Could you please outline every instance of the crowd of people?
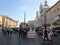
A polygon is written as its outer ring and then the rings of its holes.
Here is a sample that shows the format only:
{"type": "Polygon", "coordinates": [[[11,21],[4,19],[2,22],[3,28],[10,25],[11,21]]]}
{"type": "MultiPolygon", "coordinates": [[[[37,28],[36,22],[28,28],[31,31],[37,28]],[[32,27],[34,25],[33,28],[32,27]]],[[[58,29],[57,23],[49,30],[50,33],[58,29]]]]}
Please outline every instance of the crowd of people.
{"type": "Polygon", "coordinates": [[[7,33],[9,35],[10,33],[11,35],[13,30],[9,27],[3,27],[2,29],[2,33],[6,35],[7,33]]]}
{"type": "Polygon", "coordinates": [[[43,25],[42,27],[43,33],[42,38],[43,36],[43,41],[48,40],[46,41],[51,41],[52,40],[53,32],[53,28],[50,26],[43,25]]]}
{"type": "MultiPolygon", "coordinates": [[[[40,30],[41,28],[42,32],[43,41],[47,40],[48,41],[52,40],[53,32],[52,30],[54,29],[50,27],[52,26],[48,26],[44,25],[42,26],[41,26],[40,30]]],[[[29,27],[25,28],[22,28],[20,25],[19,29],[19,33],[18,31],[19,35],[19,39],[21,37],[27,37],[27,32],[30,30],[32,30],[33,32],[33,29],[36,33],[37,29],[35,28],[33,28],[31,29],[29,27]]],[[[4,27],[2,30],[2,31],[4,34],[8,34],[9,35],[10,33],[11,35],[13,30],[9,27],[4,27]]]]}
{"type": "MultiPolygon", "coordinates": [[[[43,40],[43,41],[47,39],[48,41],[51,40],[52,40],[53,32],[52,30],[54,29],[50,26],[45,26],[44,24],[41,28],[42,32],[43,36],[42,34],[43,40]]],[[[20,26],[19,35],[19,39],[21,35],[22,36],[27,36],[27,32],[30,30],[35,30],[36,33],[37,29],[35,28],[30,29],[26,28],[28,29],[22,29],[20,26]]]]}
{"type": "Polygon", "coordinates": [[[28,26],[27,28],[22,28],[21,24],[20,26],[19,31],[19,38],[22,37],[27,37],[27,33],[29,30],[28,26]]]}

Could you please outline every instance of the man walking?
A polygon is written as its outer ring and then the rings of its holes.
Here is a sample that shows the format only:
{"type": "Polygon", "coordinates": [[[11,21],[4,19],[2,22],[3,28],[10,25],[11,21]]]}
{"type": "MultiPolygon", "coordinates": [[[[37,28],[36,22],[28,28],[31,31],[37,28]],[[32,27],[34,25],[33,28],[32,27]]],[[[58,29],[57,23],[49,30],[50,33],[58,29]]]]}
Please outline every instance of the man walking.
{"type": "Polygon", "coordinates": [[[21,37],[23,32],[22,31],[21,25],[20,24],[19,31],[19,39],[21,37]]]}
{"type": "Polygon", "coordinates": [[[47,25],[44,25],[43,34],[43,40],[44,42],[47,38],[47,42],[49,40],[48,37],[48,32],[46,27],[45,26],[47,25]]]}

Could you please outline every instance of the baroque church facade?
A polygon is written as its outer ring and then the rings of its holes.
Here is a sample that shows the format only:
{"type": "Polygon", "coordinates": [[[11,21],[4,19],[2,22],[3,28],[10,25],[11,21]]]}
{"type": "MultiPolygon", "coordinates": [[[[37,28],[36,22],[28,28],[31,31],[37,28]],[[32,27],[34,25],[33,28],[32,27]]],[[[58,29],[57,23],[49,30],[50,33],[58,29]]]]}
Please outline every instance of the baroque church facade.
{"type": "Polygon", "coordinates": [[[31,25],[34,27],[39,27],[44,24],[50,24],[52,26],[59,26],[60,28],[60,0],[51,7],[49,7],[46,0],[45,0],[44,5],[41,3],[39,9],[39,11],[36,11],[36,19],[28,22],[28,25],[32,26],[31,25]]]}
{"type": "Polygon", "coordinates": [[[38,27],[44,24],[46,24],[46,12],[49,8],[49,7],[46,0],[45,0],[44,5],[41,3],[39,9],[40,10],[36,12],[36,17],[35,22],[35,26],[38,27]]]}

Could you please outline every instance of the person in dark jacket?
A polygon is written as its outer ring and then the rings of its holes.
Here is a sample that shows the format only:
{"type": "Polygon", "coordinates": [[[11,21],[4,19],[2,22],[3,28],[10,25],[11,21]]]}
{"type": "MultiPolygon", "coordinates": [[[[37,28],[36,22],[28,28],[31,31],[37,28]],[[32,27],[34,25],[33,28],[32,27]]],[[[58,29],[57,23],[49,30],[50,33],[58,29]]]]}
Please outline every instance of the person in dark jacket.
{"type": "Polygon", "coordinates": [[[44,32],[43,36],[44,36],[43,40],[44,42],[46,37],[47,41],[49,40],[48,37],[48,32],[46,27],[45,26],[47,25],[44,25],[43,34],[44,32]]]}
{"type": "Polygon", "coordinates": [[[20,24],[19,33],[19,38],[22,37],[23,34],[21,33],[23,33],[21,25],[20,24]]]}

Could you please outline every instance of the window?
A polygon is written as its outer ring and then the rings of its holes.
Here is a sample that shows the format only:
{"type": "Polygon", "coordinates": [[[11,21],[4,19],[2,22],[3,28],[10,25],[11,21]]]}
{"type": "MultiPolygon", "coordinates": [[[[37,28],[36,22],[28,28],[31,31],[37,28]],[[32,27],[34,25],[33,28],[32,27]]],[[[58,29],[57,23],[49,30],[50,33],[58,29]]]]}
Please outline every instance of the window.
{"type": "Polygon", "coordinates": [[[54,14],[56,12],[54,9],[54,14]]]}
{"type": "Polygon", "coordinates": [[[59,8],[57,8],[57,11],[59,11],[59,8]]]}

